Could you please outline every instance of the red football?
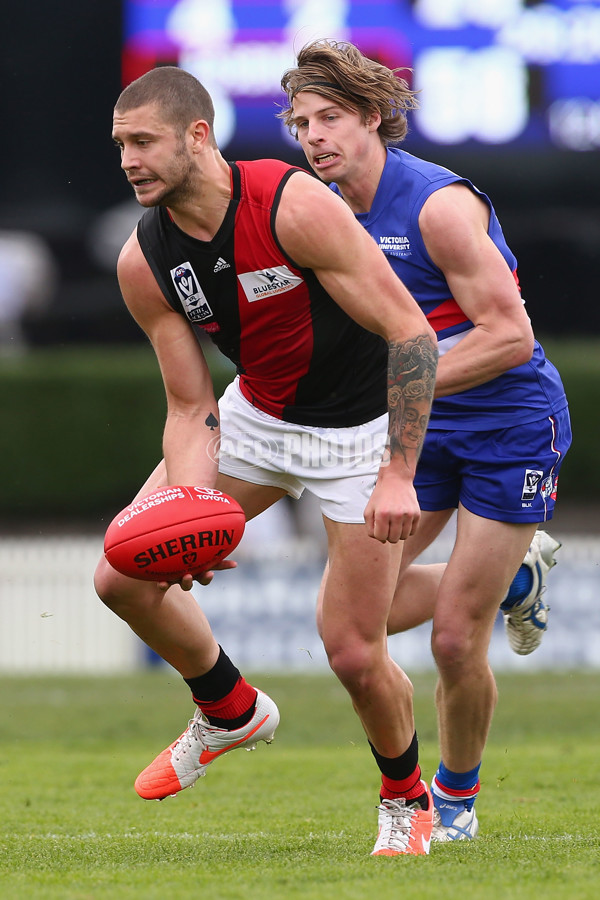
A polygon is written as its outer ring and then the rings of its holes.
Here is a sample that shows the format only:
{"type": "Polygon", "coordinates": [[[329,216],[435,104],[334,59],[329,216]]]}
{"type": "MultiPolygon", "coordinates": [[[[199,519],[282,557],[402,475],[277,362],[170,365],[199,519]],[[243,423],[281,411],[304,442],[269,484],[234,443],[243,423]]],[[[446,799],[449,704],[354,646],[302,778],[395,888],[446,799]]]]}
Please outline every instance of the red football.
{"type": "Polygon", "coordinates": [[[104,549],[107,560],[121,574],[147,581],[176,581],[188,573],[195,575],[208,570],[229,555],[239,543],[244,533],[245,518],[242,508],[233,498],[216,489],[188,486],[169,486],[156,491],[126,507],[113,520],[106,531],[104,549]]]}

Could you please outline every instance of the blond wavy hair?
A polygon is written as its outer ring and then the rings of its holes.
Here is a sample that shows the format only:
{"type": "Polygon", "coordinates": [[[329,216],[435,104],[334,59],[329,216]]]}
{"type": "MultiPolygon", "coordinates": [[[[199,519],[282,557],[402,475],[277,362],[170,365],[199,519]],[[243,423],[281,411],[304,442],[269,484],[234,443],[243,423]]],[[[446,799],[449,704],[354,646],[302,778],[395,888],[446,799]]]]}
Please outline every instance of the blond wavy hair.
{"type": "Polygon", "coordinates": [[[321,95],[346,109],[358,112],[363,122],[375,111],[382,117],[378,132],[383,145],[400,142],[405,138],[408,131],[407,111],[418,108],[417,94],[410,89],[406,80],[397,74],[405,69],[391,69],[363,55],[357,47],[350,43],[324,39],[313,41],[302,48],[297,57],[297,65],[285,72],[281,80],[281,86],[289,105],[277,114],[294,134],[293,100],[300,91],[308,90],[321,95]]]}

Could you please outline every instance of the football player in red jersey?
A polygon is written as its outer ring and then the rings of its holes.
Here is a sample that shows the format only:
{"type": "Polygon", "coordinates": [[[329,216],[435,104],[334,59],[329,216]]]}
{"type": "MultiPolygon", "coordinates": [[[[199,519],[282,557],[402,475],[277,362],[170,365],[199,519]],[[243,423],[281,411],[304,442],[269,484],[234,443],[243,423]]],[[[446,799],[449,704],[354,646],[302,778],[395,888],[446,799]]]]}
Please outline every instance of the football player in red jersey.
{"type": "MultiPolygon", "coordinates": [[[[321,631],[331,667],[349,693],[381,773],[380,795],[385,812],[374,854],[427,854],[434,812],[428,787],[421,777],[409,679],[387,652],[386,628],[404,542],[417,528],[420,516],[413,480],[431,404],[437,361],[436,337],[418,306],[344,202],[306,172],[273,160],[227,163],[215,143],[211,97],[195,78],[178,68],[164,67],[149,72],[125,89],[115,106],[113,136],[121,153],[121,165],[146,213],[124,247],[118,262],[119,283],[128,309],[149,338],[159,361],[168,401],[162,461],[139,495],[169,484],[216,486],[237,499],[250,519],[287,495],[298,497],[306,487],[319,498],[328,540],[329,572],[321,603],[321,631]],[[236,364],[239,374],[217,406],[199,337],[207,333],[236,364]],[[220,422],[222,445],[218,466],[212,454],[215,418],[220,422]],[[332,443],[340,442],[340,463],[331,467],[332,443]],[[260,450],[266,440],[274,451],[266,459],[260,450]]],[[[272,738],[279,716],[274,702],[246,682],[218,644],[190,589],[189,577],[174,585],[154,585],[120,576],[102,559],[94,577],[98,594],[141,638],[185,677],[199,710],[187,730],[137,777],[136,788],[142,797],[160,799],[193,783],[225,751],[272,738]]]]}

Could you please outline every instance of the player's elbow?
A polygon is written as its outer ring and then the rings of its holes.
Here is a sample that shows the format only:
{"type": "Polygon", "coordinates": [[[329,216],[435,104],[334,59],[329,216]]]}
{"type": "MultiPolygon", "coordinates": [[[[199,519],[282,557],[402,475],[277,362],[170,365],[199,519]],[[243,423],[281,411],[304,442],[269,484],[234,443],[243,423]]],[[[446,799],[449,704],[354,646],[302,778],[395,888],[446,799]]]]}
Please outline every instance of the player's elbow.
{"type": "Polygon", "coordinates": [[[526,329],[515,329],[508,346],[508,354],[510,358],[510,366],[511,368],[526,364],[531,360],[533,354],[535,342],[534,336],[530,327],[526,329]]]}
{"type": "Polygon", "coordinates": [[[437,336],[435,332],[424,315],[417,309],[413,315],[404,315],[398,321],[394,323],[395,327],[387,329],[383,336],[390,342],[403,342],[403,341],[426,338],[437,351],[437,336]]]}

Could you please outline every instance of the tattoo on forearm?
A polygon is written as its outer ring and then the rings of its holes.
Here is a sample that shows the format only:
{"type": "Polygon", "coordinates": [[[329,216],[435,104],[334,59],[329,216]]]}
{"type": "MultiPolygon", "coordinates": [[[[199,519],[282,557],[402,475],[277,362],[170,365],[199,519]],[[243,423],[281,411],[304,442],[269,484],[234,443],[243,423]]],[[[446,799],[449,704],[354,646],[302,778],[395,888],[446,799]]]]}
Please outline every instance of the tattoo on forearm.
{"type": "Polygon", "coordinates": [[[400,343],[394,341],[389,345],[388,368],[389,446],[390,459],[399,454],[406,458],[408,451],[415,451],[418,458],[422,448],[430,412],[434,389],[438,353],[436,344],[426,335],[421,335],[414,339],[400,343]]]}

